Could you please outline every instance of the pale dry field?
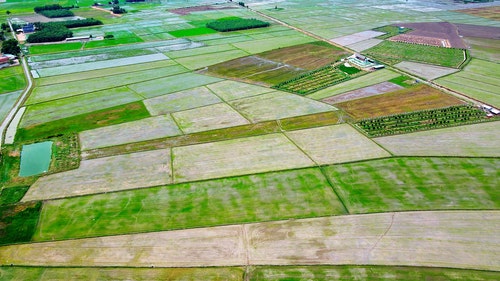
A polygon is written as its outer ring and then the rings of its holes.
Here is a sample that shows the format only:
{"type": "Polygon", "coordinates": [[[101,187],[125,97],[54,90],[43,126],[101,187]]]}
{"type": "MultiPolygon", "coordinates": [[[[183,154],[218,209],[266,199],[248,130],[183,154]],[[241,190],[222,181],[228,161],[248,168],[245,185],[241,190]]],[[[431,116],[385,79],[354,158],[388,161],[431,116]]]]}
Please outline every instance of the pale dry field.
{"type": "Polygon", "coordinates": [[[432,130],[406,134],[382,137],[373,139],[387,150],[396,155],[403,156],[469,156],[476,157],[480,156],[487,157],[499,157],[500,153],[498,137],[500,133],[500,122],[491,122],[432,130]]]}
{"type": "Polygon", "coordinates": [[[286,132],[286,135],[319,165],[340,163],[356,161],[376,158],[389,157],[390,154],[372,141],[347,124],[336,125],[296,131],[286,132]]]}
{"type": "Polygon", "coordinates": [[[207,106],[174,113],[172,115],[181,130],[185,133],[192,133],[230,127],[241,125],[250,124],[250,122],[228,105],[224,103],[215,104],[207,106]]]}
{"type": "Polygon", "coordinates": [[[370,39],[374,38],[381,35],[386,34],[383,32],[375,31],[367,30],[369,31],[364,31],[344,36],[334,38],[329,41],[331,41],[337,44],[345,46],[350,45],[370,39]]]}
{"type": "Polygon", "coordinates": [[[21,201],[42,200],[85,195],[152,186],[163,185],[171,183],[170,152],[169,148],[164,150],[159,150],[135,153],[96,159],[82,161],[79,168],[74,170],[50,175],[39,178],[31,187],[21,201]]]}
{"type": "Polygon", "coordinates": [[[357,52],[361,52],[368,49],[373,47],[377,45],[383,41],[384,40],[372,38],[374,39],[369,39],[361,41],[348,45],[347,46],[348,48],[353,50],[357,52]]]}
{"type": "Polygon", "coordinates": [[[439,66],[420,63],[404,61],[393,66],[398,68],[420,77],[424,78],[428,80],[433,80],[443,76],[445,76],[459,71],[459,69],[445,67],[439,66]]]}
{"type": "Polygon", "coordinates": [[[262,265],[386,265],[446,267],[500,271],[500,211],[424,211],[342,216],[302,219],[216,227],[138,234],[5,246],[0,248],[0,260],[1,264],[52,266],[111,266],[174,267],[262,265]]]}
{"type": "Polygon", "coordinates": [[[208,85],[206,86],[222,99],[226,101],[230,101],[243,98],[246,98],[274,91],[273,89],[265,87],[229,80],[224,81],[208,85]]]}
{"type": "Polygon", "coordinates": [[[173,148],[174,183],[183,182],[248,174],[313,166],[315,165],[311,160],[282,134],[271,134],[261,136],[245,138],[180,147],[173,148]]]}
{"type": "Polygon", "coordinates": [[[289,93],[278,91],[273,92],[251,97],[227,102],[239,112],[254,123],[291,117],[337,110],[336,108],[327,104],[289,93]]]}
{"type": "Polygon", "coordinates": [[[147,109],[151,115],[160,115],[199,107],[219,103],[223,101],[207,89],[205,86],[195,88],[164,95],[153,98],[147,99],[143,101],[147,109]]]}
{"type": "Polygon", "coordinates": [[[147,118],[135,121],[84,131],[79,134],[81,149],[86,150],[105,147],[135,142],[143,141],[172,136],[176,136],[182,134],[178,127],[170,115],[161,115],[155,117],[147,118]]]}

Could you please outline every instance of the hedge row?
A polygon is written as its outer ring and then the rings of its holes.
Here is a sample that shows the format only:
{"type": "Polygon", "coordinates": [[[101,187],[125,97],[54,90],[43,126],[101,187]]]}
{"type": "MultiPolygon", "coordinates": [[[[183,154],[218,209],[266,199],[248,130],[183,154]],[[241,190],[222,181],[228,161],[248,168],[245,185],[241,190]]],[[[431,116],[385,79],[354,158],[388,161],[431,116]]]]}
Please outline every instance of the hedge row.
{"type": "Polygon", "coordinates": [[[60,9],[58,10],[45,10],[38,12],[40,14],[46,16],[44,17],[52,18],[65,17],[69,17],[74,16],[73,12],[70,11],[65,9],[60,9]]]}
{"type": "Polygon", "coordinates": [[[218,20],[207,23],[206,27],[222,32],[241,30],[254,28],[267,27],[270,25],[268,22],[261,21],[256,19],[232,19],[228,20],[218,20]]]}
{"type": "Polygon", "coordinates": [[[413,132],[423,130],[446,127],[487,121],[485,112],[478,108],[470,105],[460,105],[436,109],[411,112],[363,120],[356,123],[356,126],[366,132],[370,137],[374,137],[413,132]]]}

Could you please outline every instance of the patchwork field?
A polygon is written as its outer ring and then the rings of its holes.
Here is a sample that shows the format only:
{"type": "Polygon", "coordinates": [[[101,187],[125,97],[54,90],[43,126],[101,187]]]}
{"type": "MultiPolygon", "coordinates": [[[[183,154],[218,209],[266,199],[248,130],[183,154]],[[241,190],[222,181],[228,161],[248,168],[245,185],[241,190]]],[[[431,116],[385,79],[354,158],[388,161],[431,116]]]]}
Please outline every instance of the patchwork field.
{"type": "Polygon", "coordinates": [[[151,69],[143,71],[107,76],[105,78],[99,77],[82,80],[77,80],[65,83],[64,84],[64,88],[59,84],[54,84],[35,88],[26,102],[29,105],[42,102],[73,96],[104,90],[131,84],[129,88],[133,89],[137,85],[142,85],[141,81],[149,81],[153,79],[156,83],[164,81],[155,79],[156,78],[166,77],[188,71],[185,68],[178,65],[174,65],[159,69],[151,69]]]}
{"type": "MultiPolygon", "coordinates": [[[[497,99],[500,24],[492,18],[499,3],[460,3],[449,1],[248,0],[243,3],[212,0],[120,3],[127,13],[113,17],[106,2],[101,10],[90,8],[94,1],[80,0],[74,14],[103,20],[103,25],[70,29],[75,37],[93,35],[90,41],[24,46],[22,51],[34,80],[28,96],[8,130],[0,155],[0,280],[335,280],[499,280],[500,206],[496,181],[499,175],[498,117],[487,119],[485,111],[419,82],[423,78],[500,109],[497,99]],[[47,174],[19,177],[22,146],[53,142],[47,174]],[[269,27],[223,32],[207,29],[207,22],[253,18],[271,23],[269,27]],[[348,50],[360,52],[387,65],[385,69],[365,72],[340,64],[340,60],[352,54],[348,50]],[[315,93],[298,76],[327,68],[338,70],[338,84],[331,86],[333,75],[323,80],[315,93]],[[389,41],[395,36],[404,41],[453,46],[459,50],[389,41]],[[487,11],[474,15],[458,12],[466,8],[487,11]],[[114,38],[93,40],[109,34],[114,38]]],[[[0,70],[0,102],[0,116],[9,110],[25,85],[21,67],[0,70]]],[[[0,22],[48,19],[32,13],[34,7],[49,4],[46,0],[0,2],[0,22]]]]}
{"type": "Polygon", "coordinates": [[[46,176],[38,179],[31,187],[22,200],[25,201],[50,199],[84,195],[136,188],[141,187],[163,185],[171,182],[170,150],[158,150],[153,151],[82,161],[78,169],[46,176]]]}
{"type": "Polygon", "coordinates": [[[347,52],[323,42],[311,42],[311,43],[294,46],[263,52],[254,52],[256,55],[228,61],[220,64],[210,66],[207,72],[217,75],[230,77],[245,81],[251,81],[271,85],[288,80],[298,75],[314,69],[328,65],[347,55],[347,52]]]}
{"type": "Polygon", "coordinates": [[[500,64],[485,61],[477,59],[473,59],[461,72],[436,80],[437,83],[462,93],[470,97],[492,105],[496,107],[500,107],[500,96],[498,93],[498,88],[500,85],[500,64]]]}
{"type": "Polygon", "coordinates": [[[293,94],[279,91],[276,91],[252,97],[250,97],[227,102],[245,117],[254,123],[263,121],[280,119],[290,117],[337,110],[335,107],[316,101],[293,94]]]}
{"type": "Polygon", "coordinates": [[[357,161],[367,159],[387,157],[391,155],[349,125],[345,124],[288,132],[286,134],[293,142],[319,165],[357,161]]]}
{"type": "Polygon", "coordinates": [[[365,98],[338,103],[334,105],[344,110],[354,118],[358,120],[367,118],[371,118],[408,112],[429,109],[445,107],[455,105],[464,104],[463,101],[455,97],[444,93],[432,87],[421,84],[416,86],[389,93],[369,97],[365,98]]]}
{"type": "Polygon", "coordinates": [[[499,157],[500,155],[496,141],[497,135],[499,131],[498,122],[488,122],[484,123],[446,128],[400,135],[391,136],[376,138],[374,140],[387,150],[395,155],[422,156],[457,156],[488,157],[499,157]]]}
{"type": "Polygon", "coordinates": [[[41,241],[113,235],[223,225],[237,223],[344,214],[345,210],[320,170],[316,168],[305,169],[228,178],[151,188],[50,201],[43,207],[38,228],[33,240],[41,241]]]}
{"type": "Polygon", "coordinates": [[[335,190],[346,206],[350,213],[365,213],[395,211],[454,209],[499,209],[499,203],[495,189],[497,173],[495,168],[500,160],[493,158],[392,158],[387,159],[328,166],[324,168],[335,190]]]}

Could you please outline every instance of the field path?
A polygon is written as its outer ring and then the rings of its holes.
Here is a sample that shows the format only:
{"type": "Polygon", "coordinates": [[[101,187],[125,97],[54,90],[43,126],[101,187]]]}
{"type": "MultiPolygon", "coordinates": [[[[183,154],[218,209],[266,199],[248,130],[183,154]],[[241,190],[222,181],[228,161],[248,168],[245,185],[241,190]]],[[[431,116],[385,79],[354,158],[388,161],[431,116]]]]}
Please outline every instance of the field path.
{"type": "Polygon", "coordinates": [[[500,271],[500,211],[425,211],[341,216],[269,222],[127,235],[5,246],[0,248],[0,265],[56,266],[95,266],[172,267],[276,265],[385,265],[463,268],[500,271]]]}

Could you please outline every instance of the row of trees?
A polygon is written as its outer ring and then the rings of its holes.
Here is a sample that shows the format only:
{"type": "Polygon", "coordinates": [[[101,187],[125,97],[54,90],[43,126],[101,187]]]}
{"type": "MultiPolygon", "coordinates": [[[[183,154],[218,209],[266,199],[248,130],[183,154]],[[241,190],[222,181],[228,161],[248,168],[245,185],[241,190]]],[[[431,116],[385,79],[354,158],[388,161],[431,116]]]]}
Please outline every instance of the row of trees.
{"type": "Polygon", "coordinates": [[[38,13],[49,18],[68,17],[74,16],[74,14],[72,11],[64,9],[61,9],[57,10],[43,10],[38,13]]]}
{"type": "Polygon", "coordinates": [[[267,27],[271,24],[270,23],[262,21],[255,19],[229,19],[225,20],[218,20],[207,23],[206,27],[222,32],[241,30],[254,28],[267,27]]]}
{"type": "Polygon", "coordinates": [[[65,40],[65,39],[73,36],[72,32],[65,26],[61,24],[55,23],[45,23],[40,26],[38,31],[30,35],[27,39],[27,43],[35,43],[52,42],[65,40]]]}

